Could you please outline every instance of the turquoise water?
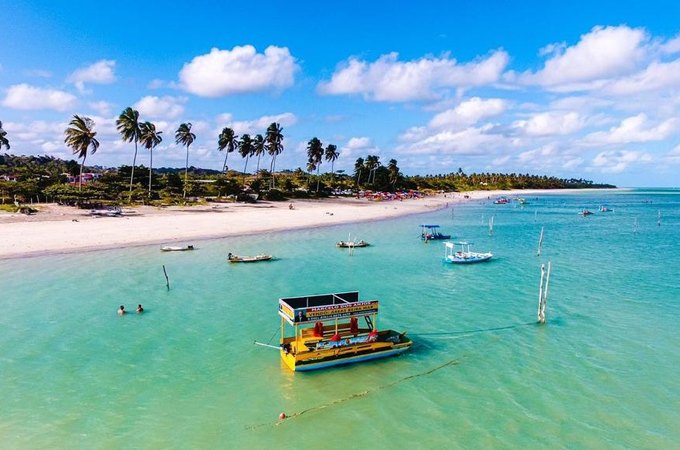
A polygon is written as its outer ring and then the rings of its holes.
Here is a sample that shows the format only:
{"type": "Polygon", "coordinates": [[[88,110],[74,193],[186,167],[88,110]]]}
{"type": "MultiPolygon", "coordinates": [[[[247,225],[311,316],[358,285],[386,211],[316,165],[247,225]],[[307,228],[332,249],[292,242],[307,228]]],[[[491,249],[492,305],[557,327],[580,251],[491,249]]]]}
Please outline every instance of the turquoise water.
{"type": "Polygon", "coordinates": [[[274,234],[197,242],[195,252],[160,253],[157,246],[5,261],[0,261],[0,447],[10,448],[345,448],[349,445],[360,448],[678,448],[680,407],[680,190],[635,190],[624,191],[530,196],[525,207],[478,202],[402,219],[274,234]],[[381,300],[380,326],[408,331],[415,344],[411,352],[396,358],[296,375],[283,367],[277,351],[252,344],[254,340],[276,344],[279,332],[278,297],[358,289],[362,298],[381,300]],[[489,263],[466,266],[444,265],[442,242],[421,243],[419,223],[440,223],[444,232],[475,242],[474,249],[494,252],[498,257],[489,263]],[[553,262],[546,325],[536,325],[540,264],[553,262]],[[227,252],[247,254],[266,252],[279,257],[278,261],[248,265],[227,264],[227,252]],[[351,234],[374,244],[350,255],[333,244],[351,234]],[[141,302],[147,312],[117,317],[116,310],[121,303],[132,311],[141,302]],[[542,256],[535,256],[540,227],[546,228],[542,256]],[[576,213],[585,207],[597,213],[584,219],[576,213]],[[613,213],[596,212],[601,203],[613,208],[613,213]],[[171,288],[167,291],[162,266],[167,268],[171,288]],[[292,417],[277,425],[280,411],[292,417]],[[494,216],[493,236],[487,223],[494,216]]]}

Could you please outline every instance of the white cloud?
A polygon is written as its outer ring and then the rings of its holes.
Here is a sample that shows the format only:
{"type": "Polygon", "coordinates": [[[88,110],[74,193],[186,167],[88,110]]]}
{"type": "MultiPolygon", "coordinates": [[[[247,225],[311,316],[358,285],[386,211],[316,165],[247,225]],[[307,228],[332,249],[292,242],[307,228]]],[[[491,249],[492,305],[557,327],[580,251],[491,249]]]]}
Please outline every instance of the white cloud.
{"type": "Polygon", "coordinates": [[[159,118],[172,120],[177,118],[184,113],[184,108],[183,104],[186,103],[187,99],[183,97],[179,97],[166,96],[162,97],[152,96],[145,96],[132,106],[139,111],[142,116],[145,115],[153,119],[159,118]]]}
{"type": "Polygon", "coordinates": [[[678,131],[678,120],[674,118],[668,119],[656,126],[649,126],[646,114],[641,113],[639,114],[622,120],[619,126],[613,127],[606,131],[595,132],[586,136],[583,141],[584,144],[621,144],[635,142],[643,142],[663,140],[672,134],[678,131]]]}
{"type": "Polygon", "coordinates": [[[377,61],[370,63],[352,57],[333,74],[330,81],[319,83],[317,89],[319,93],[331,95],[352,94],[362,94],[367,100],[393,102],[420,100],[432,100],[441,97],[440,89],[453,88],[462,88],[492,84],[498,80],[509,59],[507,53],[501,50],[497,50],[486,58],[464,64],[460,64],[446,55],[441,58],[425,57],[417,60],[400,62],[396,52],[381,56],[377,61]]]}
{"type": "Polygon", "coordinates": [[[540,136],[563,135],[571,134],[581,129],[584,124],[584,120],[578,113],[572,112],[561,112],[547,112],[536,114],[525,120],[518,120],[513,123],[513,127],[520,130],[525,134],[529,136],[540,136]]]}
{"type": "Polygon", "coordinates": [[[100,60],[100,61],[75,71],[68,77],[68,81],[74,83],[74,84],[80,92],[85,92],[85,83],[102,84],[112,84],[116,79],[114,72],[116,62],[113,60],[100,60]]]}
{"type": "Polygon", "coordinates": [[[77,100],[75,96],[67,92],[53,89],[45,89],[32,86],[23,84],[14,85],[9,88],[6,96],[2,103],[4,107],[23,110],[37,110],[50,109],[58,111],[66,111],[74,108],[76,104],[77,100]]]}
{"type": "Polygon", "coordinates": [[[30,122],[10,122],[4,123],[5,129],[11,134],[13,139],[29,143],[41,143],[46,139],[54,139],[61,136],[63,142],[63,133],[67,126],[67,123],[63,122],[34,121],[30,122]]]}
{"type": "Polygon", "coordinates": [[[357,150],[370,149],[374,147],[374,146],[370,138],[366,137],[351,137],[345,146],[345,148],[352,150],[357,150]]]}
{"type": "Polygon", "coordinates": [[[478,97],[474,97],[470,99],[462,102],[454,108],[435,115],[429,123],[429,127],[434,128],[455,127],[472,125],[484,118],[498,115],[503,113],[507,107],[507,101],[500,99],[482,99],[478,97]]]}
{"type": "Polygon", "coordinates": [[[112,104],[108,102],[104,101],[98,101],[94,102],[91,102],[87,105],[102,116],[107,116],[111,114],[112,104]]]}
{"type": "Polygon", "coordinates": [[[221,50],[214,47],[209,53],[195,57],[191,62],[185,64],[179,74],[182,88],[191,93],[205,97],[216,97],[239,93],[262,91],[273,88],[282,89],[289,87],[294,84],[294,75],[299,69],[295,59],[285,47],[268,46],[263,53],[257,53],[255,48],[250,45],[235,47],[231,50],[221,50]]]}
{"type": "Polygon", "coordinates": [[[481,127],[472,127],[457,131],[446,130],[425,137],[417,141],[397,147],[396,151],[400,154],[412,155],[419,154],[461,154],[476,155],[487,153],[496,148],[505,142],[502,136],[490,133],[492,125],[486,125],[481,127]]]}
{"type": "Polygon", "coordinates": [[[645,58],[647,50],[645,46],[649,39],[646,32],[641,28],[634,29],[626,26],[612,27],[603,27],[599,26],[593,28],[588,34],[582,35],[580,40],[576,45],[562,49],[562,45],[557,43],[553,49],[558,52],[544,64],[544,68],[535,73],[525,72],[518,77],[518,81],[524,84],[538,84],[549,89],[576,90],[593,88],[600,81],[632,73],[645,58]]]}
{"type": "Polygon", "coordinates": [[[216,120],[220,129],[225,126],[232,128],[236,134],[241,135],[245,133],[253,135],[260,134],[265,135],[267,127],[272,123],[277,123],[283,128],[294,125],[298,120],[295,114],[288,112],[276,115],[263,116],[257,119],[249,121],[234,121],[231,113],[225,113],[218,116],[216,120]]]}
{"type": "Polygon", "coordinates": [[[602,92],[617,95],[629,95],[649,91],[661,90],[680,87],[680,60],[676,60],[668,63],[656,62],[652,63],[642,71],[631,76],[615,80],[603,87],[602,92]]]}
{"type": "Polygon", "coordinates": [[[680,163],[680,145],[678,145],[675,147],[669,152],[665,155],[664,159],[669,162],[673,164],[677,164],[680,163]]]}
{"type": "Polygon", "coordinates": [[[652,161],[651,155],[641,152],[623,150],[625,151],[611,151],[598,153],[592,161],[592,165],[605,173],[621,173],[630,165],[636,163],[647,163],[652,161]]]}
{"type": "Polygon", "coordinates": [[[663,44],[661,47],[661,51],[664,53],[668,54],[672,54],[679,53],[680,51],[680,35],[679,35],[663,44]]]}

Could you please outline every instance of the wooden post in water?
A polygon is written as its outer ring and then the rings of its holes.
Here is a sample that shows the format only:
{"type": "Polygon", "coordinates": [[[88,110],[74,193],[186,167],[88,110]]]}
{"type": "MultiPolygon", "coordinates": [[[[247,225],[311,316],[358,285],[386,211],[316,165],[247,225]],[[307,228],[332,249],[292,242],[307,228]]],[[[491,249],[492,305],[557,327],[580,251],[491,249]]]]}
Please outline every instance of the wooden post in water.
{"type": "Polygon", "coordinates": [[[538,243],[537,256],[540,256],[541,254],[542,246],[544,235],[544,227],[542,227],[541,230],[538,243]]]}
{"type": "Polygon", "coordinates": [[[489,236],[492,236],[493,234],[493,227],[494,221],[494,217],[493,214],[490,218],[489,223],[489,236]]]}
{"type": "Polygon", "coordinates": [[[166,285],[168,292],[169,290],[169,280],[165,266],[166,265],[163,265],[163,269],[166,280],[166,285]]]}
{"type": "Polygon", "coordinates": [[[548,290],[549,284],[549,280],[551,268],[551,262],[548,262],[547,272],[543,263],[541,266],[541,276],[539,290],[539,300],[537,316],[539,323],[544,324],[545,322],[545,312],[547,304],[548,290]]]}

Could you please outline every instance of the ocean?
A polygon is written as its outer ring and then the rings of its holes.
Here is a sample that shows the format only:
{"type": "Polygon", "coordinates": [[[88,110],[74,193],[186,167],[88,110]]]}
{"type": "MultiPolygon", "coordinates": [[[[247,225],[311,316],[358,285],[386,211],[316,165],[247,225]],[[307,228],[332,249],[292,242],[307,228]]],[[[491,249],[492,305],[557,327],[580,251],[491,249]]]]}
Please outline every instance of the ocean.
{"type": "Polygon", "coordinates": [[[196,252],[162,252],[151,246],[0,261],[0,447],[5,448],[429,448],[580,448],[643,449],[680,448],[680,189],[633,189],[526,196],[527,204],[496,205],[489,199],[397,219],[288,232],[193,242],[196,252]],[[357,290],[362,299],[380,299],[379,327],[406,331],[414,342],[413,349],[399,357],[305,373],[293,373],[284,367],[276,350],[254,344],[254,340],[277,345],[280,331],[278,298],[357,290]],[[443,264],[444,243],[420,241],[422,223],[436,223],[455,240],[471,240],[474,250],[494,252],[491,262],[463,266],[443,264]],[[541,265],[552,263],[545,325],[536,324],[541,265]],[[228,264],[226,254],[272,253],[276,261],[253,264],[228,264]],[[350,235],[372,244],[349,252],[334,245],[350,235]],[[131,312],[141,303],[146,312],[119,317],[115,312],[122,303],[131,312]],[[536,253],[541,227],[545,236],[540,257],[536,253]],[[587,218],[577,214],[585,207],[596,213],[587,218]],[[613,211],[599,212],[600,204],[613,211]],[[279,421],[281,411],[290,418],[279,421]]]}

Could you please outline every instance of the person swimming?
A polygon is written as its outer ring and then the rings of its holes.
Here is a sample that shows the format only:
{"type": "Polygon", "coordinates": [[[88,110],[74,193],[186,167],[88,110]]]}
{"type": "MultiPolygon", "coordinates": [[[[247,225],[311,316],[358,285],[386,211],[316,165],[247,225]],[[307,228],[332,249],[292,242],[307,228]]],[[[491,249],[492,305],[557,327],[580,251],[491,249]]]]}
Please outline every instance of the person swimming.
{"type": "Polygon", "coordinates": [[[117,314],[122,316],[122,315],[126,314],[126,312],[124,306],[125,305],[121,305],[117,312],[117,313],[119,313],[117,314]]]}
{"type": "Polygon", "coordinates": [[[144,310],[141,304],[138,304],[138,306],[136,310],[137,313],[141,313],[145,311],[144,310]]]}

